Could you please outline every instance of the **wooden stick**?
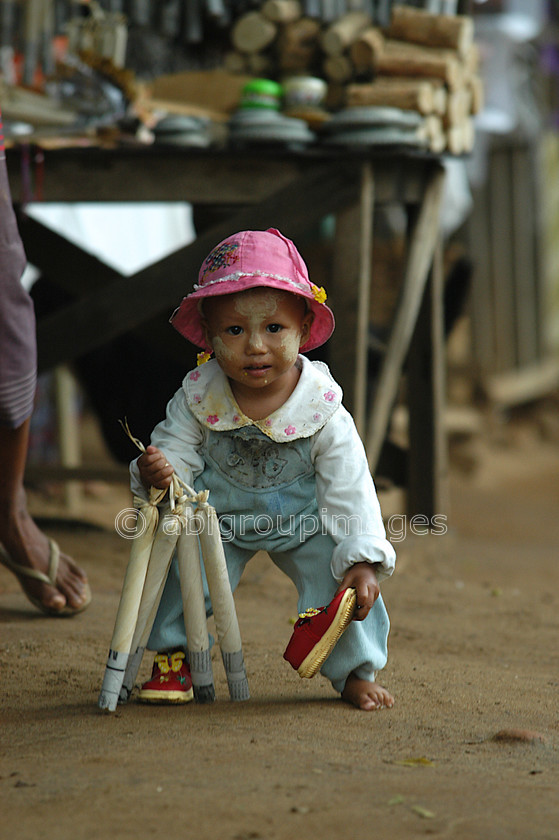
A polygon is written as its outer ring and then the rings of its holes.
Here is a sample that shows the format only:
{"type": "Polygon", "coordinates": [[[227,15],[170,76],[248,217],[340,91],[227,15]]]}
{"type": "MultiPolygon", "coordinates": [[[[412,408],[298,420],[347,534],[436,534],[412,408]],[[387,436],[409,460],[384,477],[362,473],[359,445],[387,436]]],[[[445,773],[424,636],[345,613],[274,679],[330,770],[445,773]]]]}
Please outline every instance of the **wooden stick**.
{"type": "Polygon", "coordinates": [[[367,371],[369,328],[370,294],[372,263],[374,201],[374,176],[371,162],[367,161],[362,164],[361,172],[360,219],[360,247],[357,310],[356,361],[354,384],[354,411],[355,421],[358,432],[363,439],[365,435],[367,380],[367,371]]]}
{"type": "Polygon", "coordinates": [[[228,574],[216,511],[212,506],[208,505],[197,510],[197,515],[201,517],[201,525],[199,536],[219,644],[226,673],[231,699],[239,701],[249,699],[249,690],[243,656],[240,631],[228,574]]]}
{"type": "Polygon", "coordinates": [[[439,233],[440,207],[445,176],[442,167],[438,167],[433,173],[427,186],[412,236],[398,306],[375,394],[373,409],[369,418],[366,446],[370,469],[375,472],[399,384],[401,370],[409,348],[439,233]]]}
{"type": "Polygon", "coordinates": [[[134,499],[138,509],[136,528],[132,543],[130,560],[127,567],[120,601],[118,609],[102,687],[98,702],[99,708],[114,712],[116,708],[127,665],[152,548],[152,542],[158,522],[157,502],[162,498],[163,493],[152,488],[150,492],[150,501],[146,503],[139,499],[134,499]]]}
{"type": "Polygon", "coordinates": [[[192,521],[194,515],[189,505],[185,510],[186,522],[185,530],[178,538],[177,551],[189,662],[195,698],[200,703],[213,702],[215,697],[210,649],[198,543],[192,521]]]}
{"type": "Polygon", "coordinates": [[[181,526],[180,521],[175,522],[173,527],[169,527],[173,517],[168,507],[166,512],[161,516],[154,539],[134,633],[131,644],[131,654],[128,661],[119,697],[119,703],[127,702],[133,689],[143,656],[162,596],[181,526]]]}

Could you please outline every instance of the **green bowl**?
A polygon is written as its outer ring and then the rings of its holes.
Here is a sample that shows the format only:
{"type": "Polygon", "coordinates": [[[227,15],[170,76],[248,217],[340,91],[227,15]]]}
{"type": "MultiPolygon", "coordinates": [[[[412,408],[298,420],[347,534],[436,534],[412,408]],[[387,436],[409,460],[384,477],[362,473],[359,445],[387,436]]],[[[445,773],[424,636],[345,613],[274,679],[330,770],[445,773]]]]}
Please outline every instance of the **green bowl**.
{"type": "Polygon", "coordinates": [[[242,108],[265,108],[275,110],[280,110],[283,93],[283,89],[281,85],[273,80],[265,79],[254,79],[249,82],[242,88],[240,106],[242,108]]]}

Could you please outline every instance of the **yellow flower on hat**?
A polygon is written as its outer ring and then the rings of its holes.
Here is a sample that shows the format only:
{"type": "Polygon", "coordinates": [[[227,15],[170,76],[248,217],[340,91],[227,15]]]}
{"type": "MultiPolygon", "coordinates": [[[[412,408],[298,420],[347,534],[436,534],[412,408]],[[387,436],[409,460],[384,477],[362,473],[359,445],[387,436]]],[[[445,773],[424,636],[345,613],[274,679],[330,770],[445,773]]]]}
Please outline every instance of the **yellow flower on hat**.
{"type": "Polygon", "coordinates": [[[211,357],[211,353],[206,351],[202,351],[197,354],[197,366],[199,366],[209,361],[211,357]]]}
{"type": "Polygon", "coordinates": [[[325,302],[327,298],[327,294],[324,287],[320,287],[320,288],[313,284],[311,284],[311,288],[313,296],[316,301],[321,304],[325,302]]]}

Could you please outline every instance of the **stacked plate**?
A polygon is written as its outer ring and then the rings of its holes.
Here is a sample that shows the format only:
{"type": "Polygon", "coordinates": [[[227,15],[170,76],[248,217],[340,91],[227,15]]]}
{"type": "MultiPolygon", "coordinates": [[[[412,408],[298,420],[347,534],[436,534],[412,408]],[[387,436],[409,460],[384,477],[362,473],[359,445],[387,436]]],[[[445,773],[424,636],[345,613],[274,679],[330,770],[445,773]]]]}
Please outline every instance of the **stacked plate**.
{"type": "Polygon", "coordinates": [[[155,143],[195,147],[208,147],[211,142],[210,120],[205,118],[186,115],[168,115],[159,120],[153,130],[155,143]]]}
{"type": "Polygon", "coordinates": [[[329,145],[368,147],[366,146],[402,145],[413,146],[421,148],[427,145],[421,116],[418,112],[389,107],[351,107],[338,112],[320,128],[321,143],[329,145]]]}
{"type": "Polygon", "coordinates": [[[316,136],[309,128],[304,120],[285,116],[277,111],[268,109],[241,108],[234,113],[228,124],[230,141],[234,144],[242,145],[249,144],[280,144],[295,148],[307,145],[315,140],[316,136]]]}

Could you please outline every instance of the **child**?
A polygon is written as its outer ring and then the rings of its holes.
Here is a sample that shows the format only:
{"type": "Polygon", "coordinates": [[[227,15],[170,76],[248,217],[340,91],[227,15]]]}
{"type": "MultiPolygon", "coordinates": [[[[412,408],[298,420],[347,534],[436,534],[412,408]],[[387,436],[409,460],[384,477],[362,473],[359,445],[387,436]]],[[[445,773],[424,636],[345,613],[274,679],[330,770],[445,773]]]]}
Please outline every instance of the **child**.
{"type": "MultiPolygon", "coordinates": [[[[293,243],[276,230],[239,232],[222,241],[203,262],[195,290],[185,298],[170,320],[181,334],[204,350],[202,362],[213,352],[216,357],[186,375],[182,387],[168,403],[166,419],[155,427],[148,449],[131,466],[133,492],[146,498],[146,488],[168,488],[173,472],[195,489],[210,489],[210,500],[219,515],[231,586],[235,590],[247,561],[260,549],[266,550],[275,564],[292,579],[298,591],[300,617],[285,656],[302,675],[308,659],[329,649],[338,633],[350,622],[320,668],[345,701],[367,711],[394,705],[392,695],[374,680],[386,661],[389,622],[377,581],[393,573],[395,552],[386,539],[378,501],[362,445],[352,419],[341,403],[342,392],[324,363],[310,361],[299,353],[323,345],[334,329],[334,317],[324,302],[326,293],[310,283],[306,266],[293,243]]],[[[178,571],[173,562],[147,647],[158,652],[151,679],[141,688],[140,699],[149,702],[185,702],[193,697],[185,658],[186,644],[178,571]]]]}

